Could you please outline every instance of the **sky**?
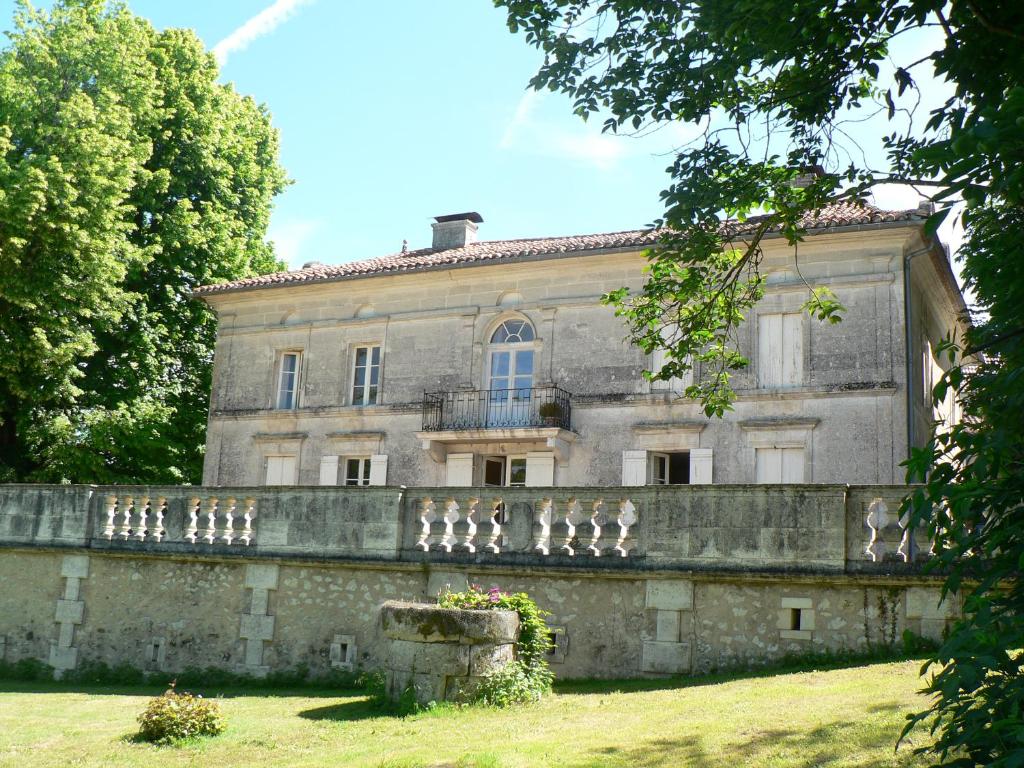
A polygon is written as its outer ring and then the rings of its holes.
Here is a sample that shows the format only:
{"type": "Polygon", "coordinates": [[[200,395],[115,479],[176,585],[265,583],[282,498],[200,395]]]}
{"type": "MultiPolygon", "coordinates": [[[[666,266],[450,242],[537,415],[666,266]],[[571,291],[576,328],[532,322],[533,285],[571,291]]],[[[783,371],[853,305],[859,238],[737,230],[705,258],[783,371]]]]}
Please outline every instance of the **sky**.
{"type": "MultiPolygon", "coordinates": [[[[293,183],[276,200],[269,234],[279,256],[295,269],[308,261],[339,263],[398,252],[406,239],[411,249],[430,245],[433,216],[475,210],[483,216],[479,237],[486,240],[616,231],[644,227],[663,213],[658,193],[668,185],[672,150],[694,135],[690,127],[673,125],[642,138],[601,135],[600,120],[585,123],[573,114],[568,96],[527,91],[527,83],[541,62],[541,54],[506,28],[504,12],[485,0],[393,0],[360,4],[349,0],[127,0],[130,8],[159,27],[192,27],[222,63],[221,79],[267,106],[281,137],[281,161],[293,183]]],[[[916,207],[918,196],[912,189],[878,189],[875,203],[890,208],[916,207]]],[[[0,0],[0,29],[10,28],[15,0],[0,0]]],[[[947,225],[944,239],[958,241],[947,225]]]]}

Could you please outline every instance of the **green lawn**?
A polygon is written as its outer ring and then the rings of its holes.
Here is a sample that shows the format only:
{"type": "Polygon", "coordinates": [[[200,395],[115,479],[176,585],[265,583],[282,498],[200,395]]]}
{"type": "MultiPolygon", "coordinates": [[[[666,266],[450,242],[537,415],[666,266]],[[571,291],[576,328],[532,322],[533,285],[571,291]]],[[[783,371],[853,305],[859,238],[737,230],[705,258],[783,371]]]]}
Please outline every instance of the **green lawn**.
{"type": "Polygon", "coordinates": [[[443,766],[511,768],[517,766],[726,766],[910,766],[926,764],[913,758],[907,745],[894,754],[894,743],[906,713],[922,707],[916,660],[827,671],[682,681],[566,684],[538,705],[508,712],[476,708],[437,711],[404,718],[385,716],[370,708],[361,693],[242,691],[222,699],[229,730],[221,736],[178,747],[158,747],[132,742],[136,717],[154,690],[121,690],[0,681],[0,766],[298,766],[443,766]]]}

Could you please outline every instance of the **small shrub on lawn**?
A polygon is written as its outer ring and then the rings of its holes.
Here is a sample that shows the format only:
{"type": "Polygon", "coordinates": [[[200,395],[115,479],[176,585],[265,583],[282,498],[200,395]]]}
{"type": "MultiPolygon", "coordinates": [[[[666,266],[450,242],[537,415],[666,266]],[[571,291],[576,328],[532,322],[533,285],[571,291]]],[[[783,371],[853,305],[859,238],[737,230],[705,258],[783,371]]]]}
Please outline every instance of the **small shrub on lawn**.
{"type": "Polygon", "coordinates": [[[520,622],[519,636],[515,646],[516,659],[502,670],[492,673],[478,690],[474,699],[482,703],[502,707],[536,701],[551,690],[553,676],[548,667],[547,655],[552,646],[550,633],[544,618],[549,612],[542,611],[526,593],[506,593],[495,587],[486,591],[474,584],[465,592],[442,591],[438,596],[437,602],[440,607],[483,610],[510,610],[518,613],[520,622]]]}
{"type": "Polygon", "coordinates": [[[169,744],[179,741],[202,736],[213,736],[222,733],[227,726],[217,703],[189,693],[176,691],[174,682],[164,694],[151,700],[144,711],[138,718],[140,725],[139,735],[143,740],[161,744],[169,744]]]}

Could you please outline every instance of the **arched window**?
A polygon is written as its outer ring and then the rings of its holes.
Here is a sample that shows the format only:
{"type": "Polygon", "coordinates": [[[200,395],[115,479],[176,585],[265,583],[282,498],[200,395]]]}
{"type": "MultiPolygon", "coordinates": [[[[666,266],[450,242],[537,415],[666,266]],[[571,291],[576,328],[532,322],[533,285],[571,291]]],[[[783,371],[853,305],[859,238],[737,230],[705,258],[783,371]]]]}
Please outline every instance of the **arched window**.
{"type": "Polygon", "coordinates": [[[533,329],[529,322],[524,320],[506,320],[493,332],[490,342],[492,344],[505,344],[533,342],[535,338],[533,329]]]}
{"type": "Polygon", "coordinates": [[[485,387],[489,392],[488,401],[489,405],[488,422],[494,425],[513,425],[528,423],[530,418],[535,356],[535,334],[532,325],[525,319],[508,319],[501,323],[491,335],[488,352],[485,387]]]}

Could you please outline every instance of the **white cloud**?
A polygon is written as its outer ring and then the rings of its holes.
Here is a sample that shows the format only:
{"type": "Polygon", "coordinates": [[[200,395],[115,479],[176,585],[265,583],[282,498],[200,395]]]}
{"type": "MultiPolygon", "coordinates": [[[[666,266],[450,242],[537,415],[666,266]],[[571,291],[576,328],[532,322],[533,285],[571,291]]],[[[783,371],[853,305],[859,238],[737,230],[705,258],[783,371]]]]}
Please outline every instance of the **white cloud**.
{"type": "Polygon", "coordinates": [[[322,221],[314,219],[290,219],[280,222],[273,222],[268,233],[268,239],[274,243],[276,256],[288,263],[289,267],[293,269],[301,267],[303,262],[311,259],[305,257],[302,252],[306,244],[323,225],[322,221]]]}
{"type": "Polygon", "coordinates": [[[570,129],[552,121],[535,118],[536,112],[546,93],[528,89],[521,97],[507,126],[498,144],[499,149],[521,151],[553,157],[566,158],[607,170],[628,154],[627,139],[610,134],[602,134],[592,124],[579,122],[578,118],[565,116],[567,120],[571,119],[574,127],[570,129]]]}
{"type": "Polygon", "coordinates": [[[514,143],[520,130],[529,123],[530,117],[535,105],[540,101],[542,93],[531,89],[526,91],[520,99],[511,120],[505,130],[499,143],[499,149],[509,149],[514,143]]]}
{"type": "Polygon", "coordinates": [[[255,40],[272,32],[297,12],[300,7],[315,0],[276,0],[272,4],[245,22],[216,44],[212,51],[219,65],[223,67],[232,53],[243,51],[255,40]]]}

